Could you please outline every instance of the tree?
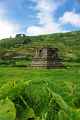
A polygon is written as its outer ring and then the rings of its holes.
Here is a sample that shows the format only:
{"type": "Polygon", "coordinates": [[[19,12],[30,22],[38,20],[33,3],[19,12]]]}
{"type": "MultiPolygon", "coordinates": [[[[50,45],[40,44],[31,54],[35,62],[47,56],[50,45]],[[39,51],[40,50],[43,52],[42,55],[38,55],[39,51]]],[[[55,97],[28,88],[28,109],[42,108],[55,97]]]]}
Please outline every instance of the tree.
{"type": "Polygon", "coordinates": [[[16,34],[16,37],[21,37],[23,35],[21,34],[16,34]]]}

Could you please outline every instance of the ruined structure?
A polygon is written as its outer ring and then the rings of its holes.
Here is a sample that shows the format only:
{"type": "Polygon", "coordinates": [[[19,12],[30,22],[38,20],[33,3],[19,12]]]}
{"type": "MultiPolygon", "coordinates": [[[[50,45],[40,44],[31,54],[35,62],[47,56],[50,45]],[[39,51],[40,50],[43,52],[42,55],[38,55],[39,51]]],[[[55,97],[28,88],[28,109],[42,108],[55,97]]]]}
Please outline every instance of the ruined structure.
{"type": "Polygon", "coordinates": [[[56,48],[44,47],[46,48],[43,48],[36,50],[36,56],[33,58],[32,63],[27,67],[40,68],[65,68],[65,67],[62,63],[62,59],[59,58],[57,53],[58,49],[56,48]]]}

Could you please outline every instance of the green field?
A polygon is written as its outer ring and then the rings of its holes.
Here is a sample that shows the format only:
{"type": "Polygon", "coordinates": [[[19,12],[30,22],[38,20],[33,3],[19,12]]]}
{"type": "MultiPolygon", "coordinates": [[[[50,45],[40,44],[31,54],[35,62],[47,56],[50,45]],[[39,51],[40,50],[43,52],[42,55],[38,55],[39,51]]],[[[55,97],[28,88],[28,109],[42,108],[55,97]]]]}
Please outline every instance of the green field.
{"type": "Polygon", "coordinates": [[[64,62],[63,65],[64,63],[67,67],[67,69],[43,69],[27,68],[26,66],[27,64],[24,60],[23,63],[21,62],[16,63],[16,65],[1,65],[0,68],[0,101],[0,120],[5,120],[11,118],[10,120],[65,120],[63,119],[70,120],[79,120],[80,116],[80,63],[70,62],[64,62]],[[6,105],[6,109],[4,109],[5,107],[6,105]],[[4,113],[5,115],[5,116],[3,115],[4,113]],[[9,107],[12,106],[14,107],[9,107]],[[2,110],[3,108],[3,112],[2,110]]]}
{"type": "Polygon", "coordinates": [[[43,35],[33,36],[17,36],[17,35],[13,38],[6,38],[2,40],[0,40],[0,120],[80,120],[80,31],[72,31],[74,32],[59,33],[43,35]],[[35,55],[37,49],[43,48],[47,46],[53,48],[58,48],[58,56],[63,60],[63,64],[68,68],[66,69],[43,69],[27,68],[27,66],[35,55]],[[19,59],[20,55],[21,56],[23,57],[19,59]]]}
{"type": "Polygon", "coordinates": [[[31,80],[35,81],[33,80],[39,81],[39,80],[43,81],[41,80],[46,80],[46,81],[48,80],[59,83],[60,84],[64,83],[64,81],[72,82],[76,83],[80,82],[80,63],[74,63],[71,62],[67,63],[62,63],[65,64],[67,67],[67,69],[37,69],[33,68],[33,69],[25,67],[15,67],[9,66],[5,67],[7,66],[3,67],[4,66],[0,67],[0,86],[2,86],[5,82],[12,81],[18,81],[22,80],[26,81],[31,80]]]}

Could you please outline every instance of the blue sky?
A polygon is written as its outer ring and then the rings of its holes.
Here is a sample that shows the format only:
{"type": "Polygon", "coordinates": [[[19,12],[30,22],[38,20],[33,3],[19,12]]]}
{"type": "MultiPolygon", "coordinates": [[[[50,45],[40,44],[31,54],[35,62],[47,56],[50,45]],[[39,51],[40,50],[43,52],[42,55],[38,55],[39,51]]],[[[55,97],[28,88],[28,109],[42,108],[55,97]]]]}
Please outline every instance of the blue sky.
{"type": "Polygon", "coordinates": [[[11,36],[13,37],[17,34],[20,33],[28,35],[34,35],[47,34],[61,32],[73,31],[80,30],[80,0],[0,0],[0,39],[7,38],[11,36]]]}

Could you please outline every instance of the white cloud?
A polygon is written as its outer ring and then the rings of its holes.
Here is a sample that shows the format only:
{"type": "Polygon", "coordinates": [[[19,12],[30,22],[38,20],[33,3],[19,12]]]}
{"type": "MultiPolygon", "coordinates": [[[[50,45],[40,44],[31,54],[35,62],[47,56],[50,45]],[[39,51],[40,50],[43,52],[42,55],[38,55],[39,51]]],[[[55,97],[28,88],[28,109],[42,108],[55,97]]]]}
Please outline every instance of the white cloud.
{"type": "Polygon", "coordinates": [[[27,28],[27,34],[29,35],[33,35],[31,36],[42,34],[44,32],[43,29],[43,28],[36,26],[31,26],[27,28]]]}
{"type": "MultiPolygon", "coordinates": [[[[38,0],[39,1],[35,0],[36,3],[38,4],[35,7],[32,8],[39,11],[37,14],[36,18],[38,18],[40,22],[40,24],[46,24],[46,23],[49,23],[53,21],[53,13],[57,8],[59,6],[59,3],[56,3],[55,0],[38,0]]],[[[33,0],[34,1],[34,0],[33,0]]]]}
{"type": "Polygon", "coordinates": [[[52,23],[54,22],[50,23],[49,23],[42,27],[35,26],[31,26],[27,28],[27,34],[30,35],[34,35],[32,36],[37,35],[44,34],[53,33],[60,32],[62,30],[58,28],[60,27],[60,25],[56,23],[52,23]]]}
{"type": "Polygon", "coordinates": [[[63,16],[59,18],[59,20],[62,24],[66,24],[69,23],[75,26],[75,27],[79,27],[80,29],[80,14],[75,13],[75,10],[69,12],[65,12],[63,16]]]}
{"type": "Polygon", "coordinates": [[[55,22],[55,20],[54,16],[55,12],[58,8],[61,4],[62,6],[62,3],[65,3],[63,2],[67,0],[31,0],[37,4],[35,5],[37,6],[33,7],[30,8],[34,9],[38,11],[36,15],[36,17],[39,21],[40,26],[32,26],[28,27],[26,31],[27,31],[27,35],[31,35],[46,34],[55,32],[59,32],[62,31],[62,30],[59,23],[55,22]]]}
{"type": "Polygon", "coordinates": [[[19,30],[19,26],[17,25],[15,25],[7,21],[4,21],[0,20],[0,39],[7,38],[11,36],[15,36],[16,32],[19,30]]]}
{"type": "Polygon", "coordinates": [[[9,38],[11,36],[15,36],[16,32],[20,31],[19,30],[19,26],[10,22],[10,21],[5,19],[6,13],[7,12],[4,8],[3,10],[4,6],[0,6],[0,8],[3,8],[1,9],[0,10],[0,39],[7,38],[9,38]]]}

